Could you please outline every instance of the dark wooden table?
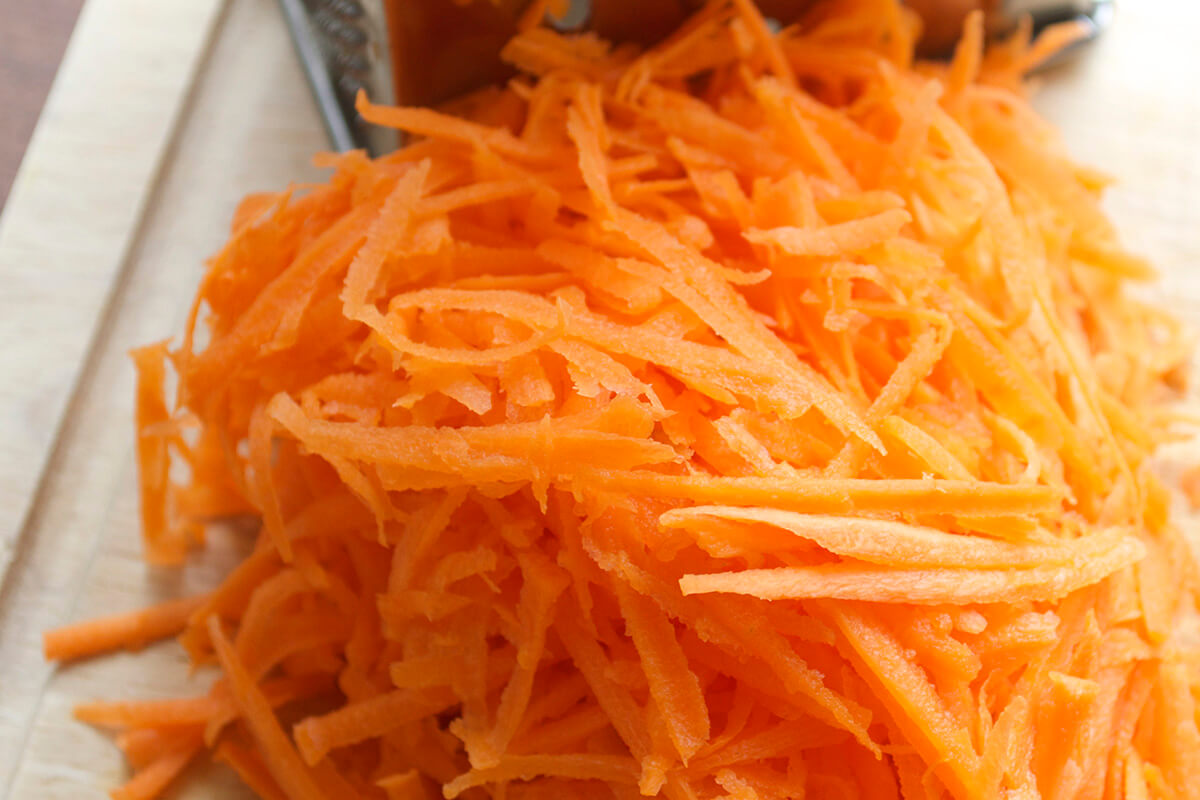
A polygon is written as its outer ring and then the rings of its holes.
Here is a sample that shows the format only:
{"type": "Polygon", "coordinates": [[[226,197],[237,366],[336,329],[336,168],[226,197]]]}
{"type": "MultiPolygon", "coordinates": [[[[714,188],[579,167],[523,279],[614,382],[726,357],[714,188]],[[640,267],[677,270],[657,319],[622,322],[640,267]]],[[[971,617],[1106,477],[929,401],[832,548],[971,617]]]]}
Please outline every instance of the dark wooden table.
{"type": "Polygon", "coordinates": [[[24,152],[62,56],[83,0],[0,0],[0,209],[2,209],[24,152]]]}

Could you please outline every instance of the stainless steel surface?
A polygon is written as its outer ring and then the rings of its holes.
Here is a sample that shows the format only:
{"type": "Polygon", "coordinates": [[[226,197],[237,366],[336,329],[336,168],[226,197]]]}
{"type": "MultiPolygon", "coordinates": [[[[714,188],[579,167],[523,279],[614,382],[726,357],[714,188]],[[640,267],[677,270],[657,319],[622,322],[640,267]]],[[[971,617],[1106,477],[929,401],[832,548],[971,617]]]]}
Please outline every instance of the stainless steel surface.
{"type": "Polygon", "coordinates": [[[354,109],[355,96],[362,89],[374,102],[395,103],[388,35],[383,0],[279,0],[295,46],[318,106],[333,148],[340,151],[362,148],[374,154],[391,151],[399,144],[397,132],[369,125],[362,120],[354,109]]]}
{"type": "Polygon", "coordinates": [[[1063,22],[1074,21],[1085,23],[1087,32],[1085,37],[1059,54],[1051,63],[1056,63],[1068,57],[1099,36],[1112,22],[1114,10],[1113,0],[1002,0],[999,9],[988,22],[989,31],[1002,32],[1015,26],[1022,17],[1029,17],[1035,33],[1050,25],[1063,22]]]}
{"type": "MultiPolygon", "coordinates": [[[[399,144],[398,133],[366,124],[354,110],[354,98],[361,89],[376,103],[392,104],[398,101],[392,64],[394,43],[390,42],[385,0],[279,0],[330,138],[331,145],[338,150],[364,148],[374,156],[392,150],[399,144]]],[[[987,30],[996,36],[1016,27],[1021,19],[1028,17],[1035,33],[1052,24],[1074,20],[1088,25],[1085,38],[1060,53],[1053,64],[1069,57],[1098,36],[1111,23],[1113,0],[992,0],[987,19],[987,30]]],[[[562,29],[584,29],[590,21],[591,0],[571,0],[568,15],[556,26],[562,29]]]]}
{"type": "Polygon", "coordinates": [[[1082,17],[1093,18],[1104,17],[1098,21],[1103,26],[1107,21],[1106,15],[1111,14],[1112,0],[1003,0],[999,13],[1010,20],[1015,20],[1024,15],[1028,15],[1033,19],[1035,26],[1082,17]]]}

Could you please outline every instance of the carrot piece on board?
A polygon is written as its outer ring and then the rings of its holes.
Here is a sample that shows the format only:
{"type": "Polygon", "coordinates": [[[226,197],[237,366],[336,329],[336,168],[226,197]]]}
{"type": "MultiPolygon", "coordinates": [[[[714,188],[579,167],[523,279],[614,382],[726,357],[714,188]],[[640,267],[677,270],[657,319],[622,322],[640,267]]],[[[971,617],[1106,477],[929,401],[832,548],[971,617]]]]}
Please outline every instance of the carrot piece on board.
{"type": "Polygon", "coordinates": [[[594,780],[620,784],[625,783],[632,784],[636,782],[637,770],[636,763],[626,756],[617,756],[597,754],[568,754],[564,755],[509,756],[494,767],[472,770],[444,786],[444,793],[447,798],[455,798],[471,787],[489,783],[528,779],[538,776],[552,776],[580,780],[594,780]]]}
{"type": "Polygon", "coordinates": [[[169,518],[172,489],[169,473],[171,458],[169,447],[172,422],[165,398],[166,363],[168,351],[167,342],[160,342],[130,351],[137,370],[137,382],[135,416],[137,431],[137,461],[139,474],[140,502],[143,541],[148,559],[159,564],[180,564],[186,554],[186,540],[181,537],[180,528],[169,518]]]}
{"type": "Polygon", "coordinates": [[[43,637],[43,651],[46,658],[52,660],[67,661],[85,658],[119,649],[137,650],[148,644],[177,634],[183,631],[194,611],[208,600],[206,594],[171,601],[136,611],[71,624],[46,632],[43,637]]]}
{"type": "Polygon", "coordinates": [[[261,691],[252,681],[222,629],[218,618],[212,615],[208,620],[207,627],[218,660],[226,674],[234,700],[240,710],[252,738],[261,752],[268,771],[290,798],[318,800],[325,796],[309,766],[303,761],[277,719],[273,710],[261,691]]]}
{"type": "Polygon", "coordinates": [[[1088,543],[1070,564],[1026,569],[979,570],[948,568],[923,570],[899,568],[893,569],[847,563],[825,567],[785,567],[734,572],[684,575],[679,582],[684,595],[710,592],[745,594],[764,599],[830,598],[916,604],[1014,603],[1059,600],[1071,592],[1096,583],[1121,569],[1131,566],[1144,555],[1145,548],[1136,538],[1126,536],[1109,537],[1088,543]]]}
{"type": "Polygon", "coordinates": [[[229,765],[238,775],[242,782],[264,800],[287,800],[287,796],[279,786],[268,770],[259,753],[250,747],[225,738],[219,743],[213,753],[214,760],[229,765]]]}
{"type": "Polygon", "coordinates": [[[1080,559],[1077,543],[1019,544],[919,527],[900,522],[867,518],[809,515],[772,509],[704,506],[694,506],[665,512],[659,519],[664,525],[701,529],[707,520],[732,522],[790,532],[800,540],[809,540],[835,554],[867,562],[896,567],[961,567],[1027,569],[1036,567],[1072,564],[1080,559]]]}
{"type": "Polygon", "coordinates": [[[662,713],[671,738],[680,758],[686,763],[707,741],[710,731],[708,710],[698,680],[690,668],[685,653],[677,644],[674,626],[654,601],[626,587],[618,587],[617,594],[623,617],[640,656],[652,696],[662,713]]]}
{"type": "Polygon", "coordinates": [[[162,795],[167,787],[187,766],[195,756],[201,752],[204,743],[198,740],[165,752],[139,769],[129,781],[109,793],[112,800],[152,800],[162,795]]]}

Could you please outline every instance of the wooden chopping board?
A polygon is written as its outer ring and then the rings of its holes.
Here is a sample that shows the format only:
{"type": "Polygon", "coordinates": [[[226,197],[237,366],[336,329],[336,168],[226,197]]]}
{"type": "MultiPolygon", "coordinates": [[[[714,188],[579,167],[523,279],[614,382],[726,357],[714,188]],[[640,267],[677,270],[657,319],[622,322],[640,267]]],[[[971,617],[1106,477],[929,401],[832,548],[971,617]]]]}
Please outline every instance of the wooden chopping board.
{"type": "MultiPolygon", "coordinates": [[[[140,562],[132,455],[132,370],[124,353],[132,346],[178,333],[205,258],[223,242],[234,205],[243,194],[318,177],[308,158],[327,144],[273,0],[89,0],[0,225],[0,799],[96,797],[126,775],[109,737],[71,720],[71,705],[91,698],[168,696],[204,691],[207,677],[188,677],[181,651],[170,644],[57,670],[40,660],[40,631],[66,621],[135,607],[209,586],[238,559],[238,536],[216,532],[204,553],[181,571],[153,570],[140,562]]],[[[1162,268],[1162,284],[1146,289],[1200,329],[1200,57],[1192,39],[1200,27],[1200,5],[1189,0],[1125,0],[1113,30],[1080,61],[1045,75],[1038,105],[1059,126],[1072,153],[1119,179],[1107,205],[1129,242],[1162,268]]],[[[187,782],[175,797],[248,797],[221,769],[203,768],[204,779],[187,782]]],[[[1165,455],[1168,470],[1189,451],[1179,448],[1165,455]]]]}

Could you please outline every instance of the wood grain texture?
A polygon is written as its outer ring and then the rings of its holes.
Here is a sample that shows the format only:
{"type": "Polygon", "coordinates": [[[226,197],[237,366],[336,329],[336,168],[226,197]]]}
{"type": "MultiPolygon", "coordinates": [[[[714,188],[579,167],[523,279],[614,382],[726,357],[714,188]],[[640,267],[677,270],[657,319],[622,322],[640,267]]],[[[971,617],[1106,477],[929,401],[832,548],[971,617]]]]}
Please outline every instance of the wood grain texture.
{"type": "MultiPolygon", "coordinates": [[[[73,410],[49,467],[39,500],[26,525],[22,546],[0,593],[0,752],[0,798],[92,798],[121,779],[123,766],[109,739],[70,720],[69,707],[78,698],[116,694],[161,695],[202,691],[203,677],[189,683],[178,652],[168,647],[91,663],[57,673],[40,658],[40,631],[69,619],[143,605],[147,600],[198,591],[225,571],[236,557],[238,538],[217,536],[205,556],[182,571],[146,569],[140,561],[134,488],[130,346],[179,332],[205,257],[223,243],[236,202],[245,194],[319,176],[310,165],[311,154],[325,146],[323,133],[273,0],[234,0],[182,114],[174,148],[132,238],[120,283],[72,403],[73,410]]],[[[237,796],[212,791],[208,783],[202,796],[237,796]]]]}
{"type": "MultiPolygon", "coordinates": [[[[247,538],[235,531],[217,531],[202,556],[178,572],[144,567],[139,554],[132,460],[132,372],[123,353],[131,345],[177,333],[204,259],[222,241],[230,214],[239,195],[313,177],[308,153],[325,146],[319,125],[272,0],[233,0],[182,121],[176,150],[164,170],[124,268],[125,274],[73,402],[76,412],[63,432],[26,531],[25,545],[0,593],[0,797],[61,799],[96,796],[124,776],[119,754],[105,736],[70,719],[71,704],[96,697],[140,697],[203,692],[207,676],[188,678],[174,644],[57,670],[40,662],[40,632],[47,627],[94,614],[124,610],[210,585],[237,557],[247,538]]],[[[1148,292],[1163,297],[1195,326],[1200,327],[1200,177],[1200,102],[1185,90],[1188,79],[1200,73],[1200,54],[1190,42],[1200,23],[1200,7],[1187,0],[1126,2],[1112,34],[1092,53],[1071,68],[1047,76],[1037,104],[1061,127],[1069,149],[1120,179],[1107,204],[1127,239],[1164,269],[1163,284],[1148,292]]],[[[174,797],[243,797],[227,773],[213,768],[174,797]]],[[[1167,470],[1197,453],[1193,445],[1167,453],[1167,470]]]]}
{"type": "Polygon", "coordinates": [[[224,0],[94,0],[85,7],[0,222],[0,284],[3,288],[0,346],[0,436],[6,456],[0,460],[0,577],[18,545],[70,398],[114,287],[118,282],[193,79],[224,0]]]}

